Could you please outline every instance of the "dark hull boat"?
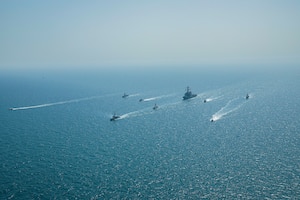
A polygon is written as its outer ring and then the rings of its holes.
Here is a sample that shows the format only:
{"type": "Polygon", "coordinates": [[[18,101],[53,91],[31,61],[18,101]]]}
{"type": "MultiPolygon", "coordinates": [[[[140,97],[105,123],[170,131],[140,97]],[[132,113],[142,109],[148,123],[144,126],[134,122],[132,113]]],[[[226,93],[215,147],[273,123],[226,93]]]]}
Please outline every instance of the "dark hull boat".
{"type": "Polygon", "coordinates": [[[121,117],[115,114],[110,118],[110,121],[114,121],[120,118],[121,117]]]}
{"type": "Polygon", "coordinates": [[[127,98],[129,95],[125,93],[124,94],[122,97],[123,98],[127,98]]]}
{"type": "Polygon", "coordinates": [[[186,92],[183,97],[183,100],[185,100],[193,98],[197,96],[197,94],[194,94],[191,92],[189,87],[187,87],[186,92]]]}
{"type": "Polygon", "coordinates": [[[153,108],[153,110],[157,110],[158,108],[157,104],[155,104],[153,108]]]}

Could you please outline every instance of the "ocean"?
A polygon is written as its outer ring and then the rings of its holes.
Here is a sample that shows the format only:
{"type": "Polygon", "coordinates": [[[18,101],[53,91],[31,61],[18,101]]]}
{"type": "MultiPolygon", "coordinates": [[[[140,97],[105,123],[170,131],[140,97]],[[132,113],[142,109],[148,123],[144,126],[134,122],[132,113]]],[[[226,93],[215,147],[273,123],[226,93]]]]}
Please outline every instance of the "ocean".
{"type": "Polygon", "coordinates": [[[202,199],[298,199],[300,195],[300,70],[274,72],[270,73],[257,71],[238,71],[196,70],[188,71],[155,69],[157,70],[115,70],[71,71],[65,70],[17,72],[0,73],[0,199],[202,199]],[[182,98],[188,85],[197,97],[183,101],[182,98]],[[115,121],[109,121],[114,113],[121,117],[115,121]],[[121,98],[124,93],[130,94],[127,98],[121,98]],[[152,109],[155,104],[159,105],[157,110],[152,109]],[[250,98],[245,98],[248,93],[250,98]]]}

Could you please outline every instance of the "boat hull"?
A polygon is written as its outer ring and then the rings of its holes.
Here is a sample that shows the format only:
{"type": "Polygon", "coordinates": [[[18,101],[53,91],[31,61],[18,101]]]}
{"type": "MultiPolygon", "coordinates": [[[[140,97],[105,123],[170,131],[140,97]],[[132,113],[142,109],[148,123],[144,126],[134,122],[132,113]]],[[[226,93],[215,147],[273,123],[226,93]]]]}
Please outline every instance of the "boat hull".
{"type": "Polygon", "coordinates": [[[183,96],[183,100],[187,100],[193,98],[194,98],[198,95],[194,94],[190,96],[183,96]]]}

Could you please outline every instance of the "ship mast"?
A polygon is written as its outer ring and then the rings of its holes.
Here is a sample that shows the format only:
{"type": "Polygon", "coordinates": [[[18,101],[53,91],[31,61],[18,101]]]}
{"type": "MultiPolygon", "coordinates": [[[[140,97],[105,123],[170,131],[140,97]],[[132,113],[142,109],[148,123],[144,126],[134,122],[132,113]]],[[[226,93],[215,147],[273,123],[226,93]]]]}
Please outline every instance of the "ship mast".
{"type": "Polygon", "coordinates": [[[186,91],[187,89],[187,94],[190,90],[188,85],[186,91]]]}

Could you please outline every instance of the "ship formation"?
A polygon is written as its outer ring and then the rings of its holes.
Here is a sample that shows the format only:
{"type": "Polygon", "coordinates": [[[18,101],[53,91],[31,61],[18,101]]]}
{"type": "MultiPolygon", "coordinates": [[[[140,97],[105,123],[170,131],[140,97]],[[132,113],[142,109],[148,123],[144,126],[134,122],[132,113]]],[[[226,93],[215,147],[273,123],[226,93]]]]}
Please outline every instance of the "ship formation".
{"type": "MultiPolygon", "coordinates": [[[[186,90],[183,97],[182,96],[183,101],[191,99],[197,97],[197,94],[193,93],[188,85],[186,88],[186,90]]],[[[110,121],[115,121],[121,118],[121,116],[114,113],[112,117],[111,116],[110,121]]],[[[155,102],[155,104],[152,108],[153,110],[157,110],[159,108],[157,104],[155,102]]],[[[129,94],[125,93],[122,96],[122,98],[126,98],[130,96],[129,94]]],[[[247,93],[245,97],[245,98],[247,101],[250,97],[248,93],[247,93]]],[[[204,99],[204,101],[202,102],[206,103],[210,101],[210,99],[204,99]]],[[[147,101],[146,100],[141,98],[140,100],[139,98],[139,102],[147,101]]],[[[212,122],[216,121],[214,119],[210,119],[211,123],[212,122]]]]}
{"type": "MultiPolygon", "coordinates": [[[[38,108],[52,105],[56,105],[66,103],[73,102],[76,100],[70,100],[72,101],[58,102],[50,104],[45,104],[32,106],[22,107],[12,107],[8,109],[12,111],[13,111],[29,109],[36,108],[38,108]]],[[[186,90],[182,98],[183,102],[184,101],[197,97],[197,94],[193,93],[188,85],[186,88],[186,90]]],[[[120,119],[122,119],[128,116],[128,114],[122,115],[118,115],[115,113],[110,117],[110,121],[116,121],[120,119]]],[[[165,96],[170,96],[168,95],[165,95],[161,96],[144,99],[143,98],[139,99],[139,102],[146,102],[161,98],[165,96]]],[[[124,93],[122,96],[123,100],[124,99],[134,96],[136,96],[139,94],[131,94],[131,95],[124,92],[124,93]]],[[[205,103],[212,101],[214,99],[218,99],[216,98],[207,98],[202,101],[205,103]]],[[[154,111],[159,110],[159,106],[155,103],[153,107],[152,108],[154,111]]],[[[248,92],[244,98],[246,100],[250,100],[248,99],[252,98],[248,92]]],[[[220,118],[216,118],[212,117],[209,121],[214,122],[220,118]]]]}

